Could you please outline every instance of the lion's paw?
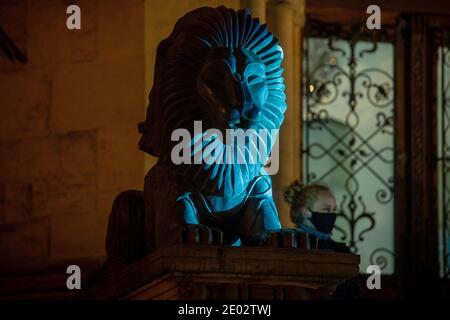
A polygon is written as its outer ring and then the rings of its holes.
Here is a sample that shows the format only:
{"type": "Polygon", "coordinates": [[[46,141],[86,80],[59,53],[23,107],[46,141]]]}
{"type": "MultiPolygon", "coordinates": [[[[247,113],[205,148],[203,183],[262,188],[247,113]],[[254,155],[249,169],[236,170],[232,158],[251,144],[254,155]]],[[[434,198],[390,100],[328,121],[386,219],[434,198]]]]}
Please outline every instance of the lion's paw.
{"type": "Polygon", "coordinates": [[[182,235],[183,244],[191,244],[214,245],[223,245],[223,234],[221,230],[217,228],[215,228],[200,224],[188,224],[183,228],[182,235]]]}

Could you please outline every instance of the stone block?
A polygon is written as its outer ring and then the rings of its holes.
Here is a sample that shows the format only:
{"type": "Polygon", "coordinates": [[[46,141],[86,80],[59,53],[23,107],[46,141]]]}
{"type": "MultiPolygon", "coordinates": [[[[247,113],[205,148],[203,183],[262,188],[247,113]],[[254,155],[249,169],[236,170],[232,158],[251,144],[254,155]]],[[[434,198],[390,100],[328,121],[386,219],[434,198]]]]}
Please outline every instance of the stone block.
{"type": "Polygon", "coordinates": [[[60,164],[60,145],[54,136],[47,136],[45,137],[12,141],[0,144],[0,176],[3,182],[10,182],[29,183],[32,179],[58,175],[60,164]]]}
{"type": "Polygon", "coordinates": [[[144,59],[143,55],[139,58],[125,60],[121,59],[79,64],[62,64],[55,71],[53,91],[52,123],[56,132],[61,133],[69,131],[85,130],[127,123],[137,124],[145,118],[144,86],[144,59]]]}
{"type": "Polygon", "coordinates": [[[138,143],[140,136],[137,130],[136,124],[123,124],[112,127],[99,129],[99,146],[98,150],[99,162],[99,189],[102,190],[122,189],[143,188],[143,181],[145,174],[144,152],[138,149],[138,143]]]}
{"type": "Polygon", "coordinates": [[[96,211],[91,212],[83,212],[53,215],[51,218],[51,253],[52,257],[71,257],[97,255],[104,253],[104,246],[106,233],[105,228],[106,228],[104,219],[100,219],[96,211]]]}
{"type": "Polygon", "coordinates": [[[18,271],[22,269],[39,268],[43,266],[48,262],[50,244],[49,231],[50,229],[48,217],[44,217],[21,223],[6,224],[0,223],[0,271],[18,271]]]}
{"type": "Polygon", "coordinates": [[[50,71],[46,68],[37,68],[10,74],[4,73],[0,73],[0,81],[2,88],[0,92],[0,101],[2,101],[2,108],[0,120],[0,143],[27,138],[40,137],[50,134],[50,111],[52,86],[51,75],[50,71]]]}
{"type": "MultiPolygon", "coordinates": [[[[0,26],[6,34],[12,41],[17,48],[26,56],[27,54],[27,41],[26,36],[28,31],[26,21],[27,17],[26,2],[25,0],[21,0],[17,1],[4,1],[0,2],[0,26]]],[[[11,61],[2,53],[0,56],[0,72],[11,73],[21,71],[26,67],[22,63],[16,60],[11,61]]]]}
{"type": "Polygon", "coordinates": [[[9,223],[22,221],[26,220],[30,218],[32,213],[32,189],[30,184],[4,184],[0,186],[0,223],[9,223]]]}
{"type": "Polygon", "coordinates": [[[33,210],[36,215],[54,215],[62,213],[69,214],[78,214],[82,212],[97,213],[97,160],[97,131],[80,131],[78,132],[72,132],[65,135],[53,137],[58,147],[58,160],[59,164],[56,174],[36,177],[33,181],[33,188],[34,192],[33,203],[33,210]]]}
{"type": "Polygon", "coordinates": [[[33,214],[39,216],[49,215],[70,214],[77,215],[81,213],[86,213],[95,214],[97,211],[97,179],[95,174],[90,175],[74,176],[62,176],[44,177],[33,181],[33,188],[34,192],[33,201],[33,214]]]}
{"type": "MultiPolygon", "coordinates": [[[[99,59],[103,60],[108,59],[132,59],[137,56],[142,56],[144,52],[145,37],[144,34],[144,3],[147,1],[133,0],[129,0],[125,2],[119,1],[102,1],[99,3],[98,16],[98,35],[99,59]]],[[[178,1],[178,5],[182,4],[178,1]]]]}

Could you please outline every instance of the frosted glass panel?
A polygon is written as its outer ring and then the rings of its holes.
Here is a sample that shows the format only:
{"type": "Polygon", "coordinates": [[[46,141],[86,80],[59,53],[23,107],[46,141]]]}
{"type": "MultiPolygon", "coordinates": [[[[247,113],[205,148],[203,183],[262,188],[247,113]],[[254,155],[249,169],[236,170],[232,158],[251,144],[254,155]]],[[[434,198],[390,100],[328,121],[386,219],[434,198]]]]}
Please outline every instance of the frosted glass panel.
{"type": "Polygon", "coordinates": [[[394,270],[394,138],[394,91],[393,84],[394,65],[393,44],[386,42],[375,43],[362,41],[333,40],[321,38],[307,37],[304,44],[305,52],[304,56],[303,133],[303,175],[305,183],[320,182],[330,187],[336,196],[339,213],[333,235],[334,240],[344,242],[356,253],[361,255],[361,272],[365,272],[368,265],[378,264],[384,274],[392,274],[394,270]]]}

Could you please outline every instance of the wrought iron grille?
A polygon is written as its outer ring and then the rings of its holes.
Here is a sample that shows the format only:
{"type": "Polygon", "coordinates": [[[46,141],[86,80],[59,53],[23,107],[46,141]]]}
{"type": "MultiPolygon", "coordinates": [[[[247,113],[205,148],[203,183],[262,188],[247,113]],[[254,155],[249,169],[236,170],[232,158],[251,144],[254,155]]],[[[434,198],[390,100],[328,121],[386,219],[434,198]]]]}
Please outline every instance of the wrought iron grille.
{"type": "Polygon", "coordinates": [[[365,272],[367,264],[378,264],[383,273],[394,273],[394,178],[394,88],[392,35],[387,32],[367,32],[364,26],[352,26],[346,29],[342,26],[325,24],[310,20],[306,26],[303,47],[304,52],[303,99],[303,143],[302,150],[303,178],[305,183],[322,183],[328,185],[333,191],[337,199],[339,211],[336,226],[333,233],[334,240],[346,242],[353,252],[361,253],[361,270],[365,272]]]}

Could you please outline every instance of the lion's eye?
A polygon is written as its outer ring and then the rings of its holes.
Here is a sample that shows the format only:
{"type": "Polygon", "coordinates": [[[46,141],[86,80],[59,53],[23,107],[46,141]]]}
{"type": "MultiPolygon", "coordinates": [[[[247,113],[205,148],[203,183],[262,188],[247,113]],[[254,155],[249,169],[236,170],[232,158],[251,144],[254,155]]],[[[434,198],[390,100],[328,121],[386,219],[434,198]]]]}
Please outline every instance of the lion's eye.
{"type": "Polygon", "coordinates": [[[249,85],[254,85],[259,83],[263,81],[264,79],[261,77],[257,75],[252,75],[248,77],[247,81],[249,85]]]}

